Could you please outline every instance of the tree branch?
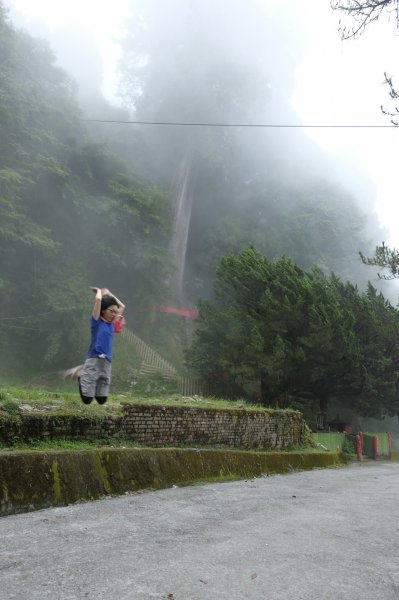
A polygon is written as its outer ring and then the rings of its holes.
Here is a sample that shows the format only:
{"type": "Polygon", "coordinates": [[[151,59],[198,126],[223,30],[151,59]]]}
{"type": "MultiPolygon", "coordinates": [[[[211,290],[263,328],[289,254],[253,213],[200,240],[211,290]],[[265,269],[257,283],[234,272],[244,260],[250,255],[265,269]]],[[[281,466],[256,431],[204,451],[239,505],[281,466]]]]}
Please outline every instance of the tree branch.
{"type": "Polygon", "coordinates": [[[349,28],[342,25],[342,21],[339,22],[339,32],[342,40],[359,37],[369,24],[378,20],[385,9],[389,13],[396,12],[396,22],[399,23],[398,0],[330,0],[331,9],[344,13],[345,16],[353,19],[355,25],[349,28]],[[393,8],[389,9],[392,4],[393,8]]]}
{"type": "Polygon", "coordinates": [[[389,280],[399,278],[399,251],[395,249],[391,249],[382,242],[382,245],[376,247],[374,256],[370,258],[365,257],[361,252],[358,252],[363,263],[370,266],[377,266],[388,269],[390,271],[390,275],[383,275],[379,273],[378,274],[379,279],[389,280]]]}

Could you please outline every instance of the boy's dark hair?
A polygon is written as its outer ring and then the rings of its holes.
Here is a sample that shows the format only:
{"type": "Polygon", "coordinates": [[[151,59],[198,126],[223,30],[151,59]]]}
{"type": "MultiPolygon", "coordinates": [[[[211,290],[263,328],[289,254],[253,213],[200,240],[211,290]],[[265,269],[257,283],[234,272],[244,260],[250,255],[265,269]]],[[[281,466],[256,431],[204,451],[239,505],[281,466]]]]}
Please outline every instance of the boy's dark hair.
{"type": "Polygon", "coordinates": [[[114,296],[108,295],[106,295],[102,297],[101,304],[101,313],[111,306],[116,306],[120,307],[119,303],[117,301],[114,296]]]}

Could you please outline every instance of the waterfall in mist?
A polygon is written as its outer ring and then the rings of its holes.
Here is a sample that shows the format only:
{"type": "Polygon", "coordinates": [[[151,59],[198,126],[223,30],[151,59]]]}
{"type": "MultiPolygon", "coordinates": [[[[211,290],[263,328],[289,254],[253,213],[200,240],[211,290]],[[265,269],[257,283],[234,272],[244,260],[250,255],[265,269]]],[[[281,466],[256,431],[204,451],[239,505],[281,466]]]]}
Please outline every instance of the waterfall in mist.
{"type": "Polygon", "coordinates": [[[174,233],[172,241],[172,252],[175,259],[175,266],[176,270],[173,282],[180,302],[184,302],[183,286],[187,243],[190,224],[193,200],[192,169],[192,154],[188,152],[182,161],[180,166],[176,184],[174,185],[176,199],[174,221],[174,233]]]}

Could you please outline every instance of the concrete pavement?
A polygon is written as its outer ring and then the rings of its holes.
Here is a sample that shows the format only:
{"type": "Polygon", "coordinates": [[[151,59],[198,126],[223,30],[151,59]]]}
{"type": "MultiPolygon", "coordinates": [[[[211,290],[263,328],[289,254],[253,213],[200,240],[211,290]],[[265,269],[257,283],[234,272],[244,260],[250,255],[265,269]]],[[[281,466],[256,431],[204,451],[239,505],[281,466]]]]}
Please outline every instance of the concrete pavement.
{"type": "Polygon", "coordinates": [[[242,481],[173,488],[154,492],[135,493],[88,503],[0,518],[0,600],[334,600],[392,600],[399,597],[399,462],[351,464],[344,468],[309,471],[242,481]]]}

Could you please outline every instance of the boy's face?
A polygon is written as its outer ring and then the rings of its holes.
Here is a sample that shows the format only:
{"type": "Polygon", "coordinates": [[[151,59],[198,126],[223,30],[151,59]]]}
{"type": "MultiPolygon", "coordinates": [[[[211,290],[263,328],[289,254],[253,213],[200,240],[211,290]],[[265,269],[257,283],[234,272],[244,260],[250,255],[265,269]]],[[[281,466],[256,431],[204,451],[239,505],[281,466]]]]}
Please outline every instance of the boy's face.
{"type": "Polygon", "coordinates": [[[116,305],[111,305],[111,306],[104,310],[102,314],[103,317],[106,321],[111,322],[113,321],[115,317],[119,314],[118,306],[116,305]]]}

